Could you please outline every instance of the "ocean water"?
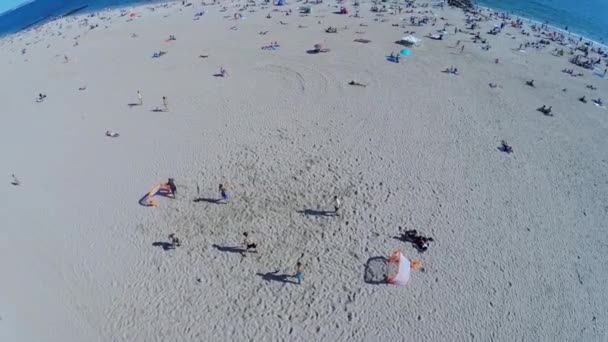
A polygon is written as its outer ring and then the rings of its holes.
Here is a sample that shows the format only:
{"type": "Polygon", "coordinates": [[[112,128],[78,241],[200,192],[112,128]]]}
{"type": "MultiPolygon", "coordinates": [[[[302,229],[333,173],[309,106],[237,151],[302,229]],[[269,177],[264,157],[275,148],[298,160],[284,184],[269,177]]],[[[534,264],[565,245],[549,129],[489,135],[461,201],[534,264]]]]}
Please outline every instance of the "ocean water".
{"type": "MultiPolygon", "coordinates": [[[[584,36],[604,44],[608,44],[608,0],[476,0],[477,4],[483,6],[510,13],[542,22],[547,22],[551,25],[563,29],[567,27],[573,33],[584,36]]],[[[0,35],[16,32],[35,23],[39,23],[54,17],[60,16],[72,10],[88,5],[84,11],[93,11],[108,7],[118,7],[132,4],[156,2],[160,0],[0,0],[0,8],[10,7],[20,2],[26,4],[16,9],[0,14],[0,35]]]]}
{"type": "Polygon", "coordinates": [[[564,30],[567,26],[570,32],[580,35],[601,43],[605,45],[608,44],[608,0],[477,0],[476,4],[498,10],[502,12],[506,12],[541,22],[547,22],[551,25],[564,30]]]}
{"type": "Polygon", "coordinates": [[[79,13],[95,11],[106,8],[126,6],[132,4],[136,4],[155,3],[162,2],[161,0],[0,0],[0,8],[13,8],[0,14],[0,35],[10,34],[31,26],[65,14],[71,11],[84,7],[79,13]],[[13,6],[20,3],[23,5],[13,6]]]}

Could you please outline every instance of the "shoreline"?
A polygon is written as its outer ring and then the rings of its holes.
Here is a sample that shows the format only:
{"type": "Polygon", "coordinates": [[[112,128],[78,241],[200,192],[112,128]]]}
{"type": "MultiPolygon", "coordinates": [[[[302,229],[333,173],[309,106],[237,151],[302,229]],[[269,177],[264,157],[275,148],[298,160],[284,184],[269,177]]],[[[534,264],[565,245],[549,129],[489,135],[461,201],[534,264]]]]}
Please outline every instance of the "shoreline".
{"type": "MultiPolygon", "coordinates": [[[[68,10],[64,13],[53,16],[54,15],[39,19],[27,25],[15,32],[10,32],[0,33],[0,40],[11,35],[17,35],[27,31],[34,30],[42,26],[64,18],[76,17],[82,15],[88,15],[94,13],[101,13],[106,11],[117,10],[147,6],[152,6],[160,4],[168,4],[177,2],[180,0],[147,0],[147,2],[136,2],[129,4],[121,4],[113,6],[103,7],[97,8],[87,4],[79,6],[73,9],[68,10]]],[[[7,11],[6,13],[10,11],[16,10],[21,7],[28,5],[29,3],[26,3],[12,10],[7,11]]],[[[36,1],[33,0],[30,3],[36,1]]]]}
{"type": "MultiPolygon", "coordinates": [[[[69,17],[73,17],[84,14],[99,13],[111,10],[120,10],[130,8],[143,7],[147,5],[152,5],[178,3],[180,0],[154,0],[147,3],[138,3],[119,5],[87,10],[88,5],[76,10],[76,13],[69,14],[72,10],[66,14],[51,18],[43,23],[38,22],[46,20],[50,18],[41,19],[23,28],[16,32],[0,34],[0,39],[2,39],[13,34],[18,34],[30,30],[34,30],[38,27],[62,18],[69,17]]],[[[562,33],[572,37],[581,38],[585,41],[592,43],[603,48],[608,48],[608,42],[602,43],[589,37],[559,28],[550,24],[546,24],[552,31],[562,33]]],[[[475,4],[474,8],[484,9],[496,13],[503,13],[507,14],[511,17],[518,18],[529,23],[533,23],[539,25],[546,25],[544,23],[532,18],[519,15],[512,12],[475,4]]],[[[444,6],[451,7],[446,5],[444,6]]]]}
{"type": "Polygon", "coordinates": [[[499,14],[503,13],[508,15],[512,18],[520,19],[525,22],[532,23],[539,25],[545,25],[553,31],[561,33],[570,36],[578,38],[582,38],[583,41],[591,42],[594,46],[599,46],[603,48],[608,48],[608,43],[602,43],[580,34],[575,33],[571,31],[566,31],[553,25],[547,24],[532,18],[521,16],[517,14],[506,11],[502,11],[498,9],[480,5],[475,5],[475,8],[479,8],[499,14]]]}

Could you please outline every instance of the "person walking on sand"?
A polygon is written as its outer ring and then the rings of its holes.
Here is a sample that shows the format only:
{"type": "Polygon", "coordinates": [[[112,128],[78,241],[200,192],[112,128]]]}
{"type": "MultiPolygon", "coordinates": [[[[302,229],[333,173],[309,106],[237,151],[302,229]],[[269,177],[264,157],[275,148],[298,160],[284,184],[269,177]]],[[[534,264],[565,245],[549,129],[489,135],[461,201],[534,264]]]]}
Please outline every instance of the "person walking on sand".
{"type": "Polygon", "coordinates": [[[465,48],[464,43],[461,47],[460,52],[460,54],[462,54],[464,50],[464,46],[465,48]]]}
{"type": "Polygon", "coordinates": [[[163,95],[162,100],[164,108],[164,111],[168,111],[169,110],[168,107],[168,103],[167,98],[168,97],[164,96],[163,95]]]}
{"type": "Polygon", "coordinates": [[[138,89],[137,91],[137,96],[139,103],[140,106],[143,105],[143,99],[142,95],[138,89]]]}
{"type": "Polygon", "coordinates": [[[304,278],[303,270],[303,266],[301,262],[299,260],[296,264],[296,272],[294,276],[293,277],[297,279],[297,284],[300,285],[304,278]]]}
{"type": "Polygon", "coordinates": [[[334,206],[334,212],[335,216],[339,216],[338,212],[340,208],[341,204],[340,200],[339,200],[338,196],[334,196],[333,202],[334,206]]]}
{"type": "Polygon", "coordinates": [[[222,184],[219,185],[220,200],[227,202],[229,197],[228,193],[224,185],[222,184]]]}

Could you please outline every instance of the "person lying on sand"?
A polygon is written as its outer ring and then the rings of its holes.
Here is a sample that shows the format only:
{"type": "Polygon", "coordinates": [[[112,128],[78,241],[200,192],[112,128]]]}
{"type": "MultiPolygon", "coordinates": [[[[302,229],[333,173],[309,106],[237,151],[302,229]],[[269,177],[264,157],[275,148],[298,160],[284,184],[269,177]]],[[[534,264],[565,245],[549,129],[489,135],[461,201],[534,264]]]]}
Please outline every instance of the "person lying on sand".
{"type": "Polygon", "coordinates": [[[421,252],[423,252],[427,250],[429,246],[429,242],[435,241],[432,237],[428,237],[424,236],[418,234],[416,230],[408,230],[403,233],[401,238],[403,241],[412,242],[417,249],[421,252]]]}
{"type": "Polygon", "coordinates": [[[197,57],[202,58],[207,58],[210,56],[208,55],[200,55],[197,57]]]}
{"type": "Polygon", "coordinates": [[[358,86],[366,87],[366,85],[359,82],[355,80],[350,80],[352,81],[348,82],[349,85],[358,86]]]}
{"type": "Polygon", "coordinates": [[[497,84],[493,83],[489,83],[489,87],[492,88],[496,88],[499,86],[497,84]]]}
{"type": "Polygon", "coordinates": [[[110,132],[109,130],[105,132],[105,134],[107,137],[111,137],[114,138],[119,136],[119,133],[111,131],[110,132]]]}

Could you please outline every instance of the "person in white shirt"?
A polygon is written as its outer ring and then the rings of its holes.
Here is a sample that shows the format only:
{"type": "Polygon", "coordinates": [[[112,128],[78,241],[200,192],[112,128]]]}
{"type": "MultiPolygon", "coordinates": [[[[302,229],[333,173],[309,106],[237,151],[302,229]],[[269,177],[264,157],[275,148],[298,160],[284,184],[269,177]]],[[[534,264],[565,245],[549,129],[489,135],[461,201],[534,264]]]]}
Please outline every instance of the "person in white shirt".
{"type": "Polygon", "coordinates": [[[337,217],[339,215],[338,212],[340,208],[341,204],[340,200],[339,200],[338,196],[334,196],[334,201],[333,199],[334,207],[334,212],[337,217]]]}

